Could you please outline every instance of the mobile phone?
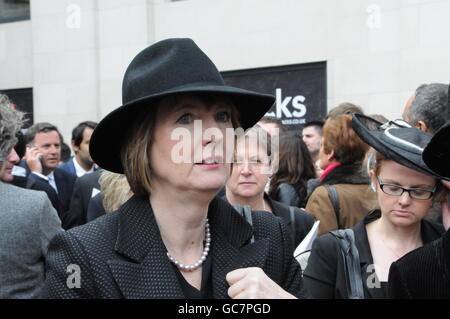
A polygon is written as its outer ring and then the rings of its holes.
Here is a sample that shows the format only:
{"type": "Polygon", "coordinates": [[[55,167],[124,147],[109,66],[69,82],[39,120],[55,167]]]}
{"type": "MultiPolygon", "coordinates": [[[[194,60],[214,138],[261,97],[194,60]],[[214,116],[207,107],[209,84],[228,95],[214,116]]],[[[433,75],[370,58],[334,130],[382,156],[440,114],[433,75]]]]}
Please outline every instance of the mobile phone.
{"type": "MultiPolygon", "coordinates": [[[[33,150],[37,148],[36,146],[32,145],[27,145],[27,149],[33,150]]],[[[43,157],[42,155],[38,155],[40,156],[38,157],[41,163],[43,162],[43,157]]]]}

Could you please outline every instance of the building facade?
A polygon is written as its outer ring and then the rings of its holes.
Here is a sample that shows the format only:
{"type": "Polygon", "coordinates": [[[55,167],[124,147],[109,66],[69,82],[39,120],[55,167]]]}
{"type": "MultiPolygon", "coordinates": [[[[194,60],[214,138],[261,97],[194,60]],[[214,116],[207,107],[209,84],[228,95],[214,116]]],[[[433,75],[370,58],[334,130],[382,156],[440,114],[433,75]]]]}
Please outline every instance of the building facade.
{"type": "Polygon", "coordinates": [[[33,118],[35,122],[46,121],[56,124],[68,141],[73,127],[83,120],[99,120],[113,109],[121,105],[121,81],[127,65],[138,52],[155,41],[171,37],[191,37],[209,55],[221,71],[234,71],[326,62],[326,104],[328,108],[347,101],[361,105],[367,114],[380,113],[391,119],[400,118],[405,101],[421,83],[448,82],[450,78],[450,44],[448,40],[450,1],[446,0],[191,0],[177,1],[155,0],[0,0],[0,91],[31,94],[33,118]],[[29,14],[17,7],[29,4],[29,14]]]}

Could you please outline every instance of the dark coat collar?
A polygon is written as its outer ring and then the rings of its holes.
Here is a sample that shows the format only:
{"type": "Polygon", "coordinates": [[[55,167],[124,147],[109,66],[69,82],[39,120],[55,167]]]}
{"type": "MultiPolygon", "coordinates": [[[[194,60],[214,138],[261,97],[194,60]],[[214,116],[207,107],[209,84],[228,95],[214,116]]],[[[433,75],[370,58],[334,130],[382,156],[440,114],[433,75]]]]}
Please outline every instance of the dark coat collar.
{"type": "Polygon", "coordinates": [[[289,208],[289,206],[285,205],[284,204],[274,200],[271,198],[265,192],[264,197],[264,199],[268,202],[272,209],[272,213],[276,216],[281,218],[286,221],[286,224],[289,228],[291,223],[291,218],[289,208]]]}
{"type": "MultiPolygon", "coordinates": [[[[134,196],[119,209],[118,233],[115,248],[116,252],[129,259],[129,261],[115,260],[108,261],[112,273],[123,294],[127,298],[184,298],[179,282],[166,254],[167,250],[163,244],[153,211],[146,196],[134,196]]],[[[228,285],[225,279],[227,272],[239,268],[253,266],[263,267],[263,263],[257,262],[259,256],[266,253],[268,249],[268,239],[257,240],[254,244],[247,244],[252,235],[252,227],[234,211],[231,205],[217,197],[210,204],[208,213],[211,229],[211,250],[208,258],[212,258],[212,274],[213,294],[214,298],[227,298],[228,285]]]]}
{"type": "MultiPolygon", "coordinates": [[[[368,213],[365,218],[354,226],[353,230],[355,234],[355,244],[358,249],[363,278],[364,282],[374,281],[368,278],[371,274],[366,271],[368,266],[373,264],[373,257],[371,251],[366,228],[366,225],[380,218],[381,214],[381,210],[375,210],[368,213]]],[[[443,232],[443,228],[438,224],[430,222],[426,220],[421,220],[421,232],[422,240],[424,245],[439,238],[443,232]]],[[[381,289],[365,289],[373,299],[380,299],[385,298],[381,289]]]]}
{"type": "Polygon", "coordinates": [[[361,165],[342,165],[335,168],[327,174],[323,180],[319,185],[328,184],[369,184],[370,182],[368,175],[363,175],[361,165]]]}
{"type": "Polygon", "coordinates": [[[442,246],[444,262],[444,270],[446,279],[450,286],[450,229],[448,229],[444,235],[442,241],[442,246]]]}

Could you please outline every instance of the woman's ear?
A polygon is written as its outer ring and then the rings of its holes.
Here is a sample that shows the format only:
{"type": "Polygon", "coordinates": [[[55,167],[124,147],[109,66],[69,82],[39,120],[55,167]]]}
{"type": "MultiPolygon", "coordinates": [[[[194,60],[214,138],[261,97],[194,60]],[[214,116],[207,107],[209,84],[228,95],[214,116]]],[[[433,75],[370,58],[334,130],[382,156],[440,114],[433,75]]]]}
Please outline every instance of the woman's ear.
{"type": "Polygon", "coordinates": [[[334,154],[334,150],[331,150],[330,153],[326,154],[325,154],[329,162],[333,161],[334,159],[335,161],[334,154]]]}

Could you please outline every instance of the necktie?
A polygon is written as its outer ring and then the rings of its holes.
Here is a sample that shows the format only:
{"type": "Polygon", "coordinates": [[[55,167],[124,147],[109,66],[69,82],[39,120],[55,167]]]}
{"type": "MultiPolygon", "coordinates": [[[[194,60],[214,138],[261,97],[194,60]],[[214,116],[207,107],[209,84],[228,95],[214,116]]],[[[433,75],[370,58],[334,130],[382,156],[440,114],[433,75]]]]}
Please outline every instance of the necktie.
{"type": "Polygon", "coordinates": [[[54,177],[49,175],[48,177],[49,183],[55,190],[58,194],[58,192],[55,180],[54,181],[54,177]]]}

